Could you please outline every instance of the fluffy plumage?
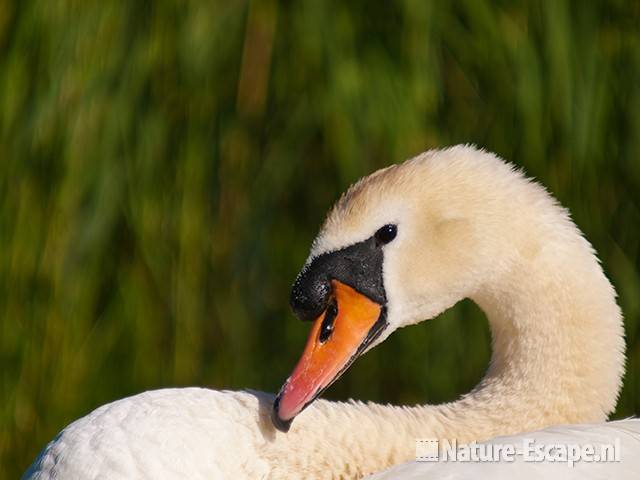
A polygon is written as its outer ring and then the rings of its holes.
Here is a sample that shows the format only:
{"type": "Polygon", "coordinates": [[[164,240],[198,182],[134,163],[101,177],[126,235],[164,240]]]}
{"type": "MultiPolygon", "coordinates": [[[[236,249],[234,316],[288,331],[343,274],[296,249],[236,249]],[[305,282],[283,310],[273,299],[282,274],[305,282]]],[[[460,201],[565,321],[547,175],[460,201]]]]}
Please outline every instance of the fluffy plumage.
{"type": "Polygon", "coordinates": [[[636,478],[640,469],[640,419],[628,419],[614,422],[556,427],[517,435],[496,437],[481,444],[510,445],[524,449],[527,442],[531,441],[540,446],[566,446],[573,445],[581,447],[591,445],[599,449],[603,445],[612,446],[618,449],[619,461],[600,461],[582,460],[571,463],[562,459],[562,452],[556,461],[541,462],[528,460],[524,454],[514,456],[513,461],[491,462],[411,462],[394,467],[384,472],[368,477],[368,480],[415,480],[436,479],[459,480],[511,480],[515,478],[519,480],[557,479],[568,480],[601,479],[631,479],[636,478]]]}
{"type": "Polygon", "coordinates": [[[471,298],[486,312],[491,327],[493,356],[486,376],[474,390],[455,402],[436,406],[398,407],[370,404],[317,401],[295,419],[289,434],[277,433],[268,420],[271,398],[268,394],[184,389],[149,392],[104,406],[68,427],[46,447],[28,474],[36,478],[142,478],[354,478],[415,458],[415,438],[438,437],[467,442],[540,429],[551,425],[604,422],[615,406],[624,366],[622,319],[613,288],[604,275],[593,250],[564,210],[544,189],[493,155],[460,145],[446,150],[430,151],[404,163],[379,171],[357,183],[337,202],[313,244],[309,258],[367,239],[384,224],[398,224],[398,237],[385,248],[383,274],[388,300],[388,328],[377,344],[397,328],[433,318],[463,298],[471,298]]]}

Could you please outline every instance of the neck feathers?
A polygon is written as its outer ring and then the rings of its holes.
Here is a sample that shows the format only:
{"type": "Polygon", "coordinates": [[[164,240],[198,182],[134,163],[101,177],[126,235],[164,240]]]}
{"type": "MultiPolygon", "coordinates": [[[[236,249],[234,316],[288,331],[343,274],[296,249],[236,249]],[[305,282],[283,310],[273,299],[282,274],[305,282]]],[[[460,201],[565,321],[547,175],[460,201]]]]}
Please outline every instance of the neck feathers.
{"type": "Polygon", "coordinates": [[[549,238],[544,251],[536,252],[535,261],[517,262],[505,276],[472,298],[487,314],[491,326],[493,355],[487,374],[476,388],[456,402],[434,406],[400,407],[371,404],[318,401],[300,416],[287,438],[288,442],[309,442],[308,429],[313,429],[322,446],[313,446],[315,460],[326,455],[326,468],[337,469],[334,476],[370,473],[415,458],[415,439],[437,437],[466,442],[539,429],[556,424],[596,422],[604,421],[614,408],[621,383],[624,361],[624,346],[621,314],[615,300],[615,292],[603,273],[590,246],[574,226],[573,246],[562,245],[549,238]]]}
{"type": "Polygon", "coordinates": [[[330,473],[309,471],[330,477],[351,476],[380,470],[390,465],[415,458],[415,438],[446,438],[466,442],[539,429],[555,424],[603,422],[615,407],[624,368],[624,346],[622,316],[615,299],[615,291],[605,276],[593,250],[567,214],[545,190],[497,158],[466,147],[456,147],[436,154],[444,161],[437,162],[428,154],[407,163],[409,169],[426,162],[431,180],[429,191],[437,196],[438,188],[458,187],[459,196],[444,195],[451,211],[464,211],[465,201],[473,201],[474,218],[485,219],[474,237],[481,248],[469,249],[483,254],[480,271],[492,271],[473,286],[470,296],[486,313],[492,332],[492,359],[486,375],[474,390],[457,401],[437,406],[401,407],[318,401],[296,420],[286,441],[299,445],[309,441],[309,430],[314,431],[317,444],[307,446],[315,452],[311,458],[332,469],[330,473]]]}

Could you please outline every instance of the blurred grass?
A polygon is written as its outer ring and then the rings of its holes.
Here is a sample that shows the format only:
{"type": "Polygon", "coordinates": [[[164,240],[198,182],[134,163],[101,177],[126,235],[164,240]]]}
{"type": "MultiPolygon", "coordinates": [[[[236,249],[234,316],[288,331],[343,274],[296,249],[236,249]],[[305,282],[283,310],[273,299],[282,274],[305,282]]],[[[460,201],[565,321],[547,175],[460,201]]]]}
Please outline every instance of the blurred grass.
{"type": "MultiPolygon", "coordinates": [[[[318,1],[153,2],[0,0],[0,470],[2,478],[18,477],[40,449],[63,426],[102,403],[146,389],[177,385],[277,390],[300,353],[308,326],[294,320],[287,309],[288,290],[328,207],[349,184],[362,175],[430,148],[471,141],[514,161],[545,183],[573,213],[576,221],[600,253],[606,271],[616,285],[626,317],[629,361],[617,418],[640,413],[640,32],[640,3],[617,0],[596,2],[408,1],[389,3],[318,1]]],[[[437,321],[403,330],[364,358],[327,395],[332,398],[356,397],[388,402],[445,401],[465,392],[481,377],[489,357],[488,332],[479,309],[465,301],[437,321]]]]}

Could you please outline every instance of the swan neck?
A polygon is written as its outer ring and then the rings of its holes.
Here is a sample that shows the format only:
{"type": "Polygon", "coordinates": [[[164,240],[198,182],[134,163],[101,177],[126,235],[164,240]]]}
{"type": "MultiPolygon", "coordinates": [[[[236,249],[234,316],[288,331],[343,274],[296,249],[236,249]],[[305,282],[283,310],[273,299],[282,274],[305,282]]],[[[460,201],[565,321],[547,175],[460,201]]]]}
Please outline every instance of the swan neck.
{"type": "Polygon", "coordinates": [[[496,433],[519,432],[541,428],[553,424],[595,422],[604,421],[614,408],[620,387],[624,361],[624,347],[621,314],[615,300],[615,292],[603,272],[590,246],[582,237],[578,236],[569,248],[550,242],[550,247],[531,258],[520,259],[508,273],[492,284],[486,286],[472,298],[487,315],[492,335],[492,358],[486,375],[474,391],[453,406],[468,409],[469,414],[487,413],[490,424],[488,431],[479,431],[478,436],[487,438],[496,433]]]}

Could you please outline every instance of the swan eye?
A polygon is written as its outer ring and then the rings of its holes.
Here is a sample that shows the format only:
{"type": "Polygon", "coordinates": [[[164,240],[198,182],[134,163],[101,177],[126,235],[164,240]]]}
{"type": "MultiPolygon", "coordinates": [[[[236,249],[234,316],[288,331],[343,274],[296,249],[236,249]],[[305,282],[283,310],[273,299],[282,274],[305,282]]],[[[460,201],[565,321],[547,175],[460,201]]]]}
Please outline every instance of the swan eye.
{"type": "Polygon", "coordinates": [[[388,244],[390,242],[396,237],[397,233],[397,226],[394,224],[389,224],[382,227],[376,231],[375,236],[376,241],[380,245],[388,244]]]}

